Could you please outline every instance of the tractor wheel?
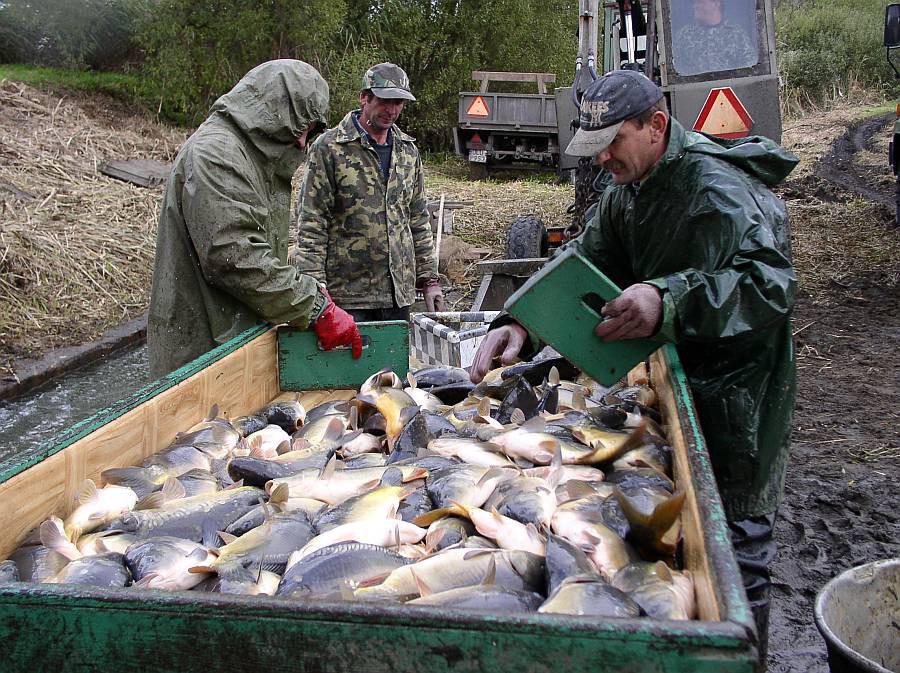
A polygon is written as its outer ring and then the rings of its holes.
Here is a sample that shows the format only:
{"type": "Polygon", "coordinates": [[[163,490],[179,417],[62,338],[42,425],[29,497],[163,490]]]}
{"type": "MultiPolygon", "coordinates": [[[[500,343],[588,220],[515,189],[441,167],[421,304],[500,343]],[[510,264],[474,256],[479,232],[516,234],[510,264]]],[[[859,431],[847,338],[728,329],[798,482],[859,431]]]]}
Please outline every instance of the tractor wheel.
{"type": "Polygon", "coordinates": [[[521,259],[547,257],[548,251],[548,234],[545,226],[539,218],[531,215],[519,216],[513,221],[508,230],[506,252],[506,258],[511,259],[521,259]]]}

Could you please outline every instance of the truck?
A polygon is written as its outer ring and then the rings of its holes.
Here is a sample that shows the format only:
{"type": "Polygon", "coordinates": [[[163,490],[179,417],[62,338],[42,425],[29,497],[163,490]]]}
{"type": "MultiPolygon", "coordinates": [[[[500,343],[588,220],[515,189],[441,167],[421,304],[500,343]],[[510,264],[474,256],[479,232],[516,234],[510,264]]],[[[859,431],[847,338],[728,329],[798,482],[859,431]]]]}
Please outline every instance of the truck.
{"type": "Polygon", "coordinates": [[[539,219],[527,214],[517,218],[508,228],[506,258],[512,259],[545,257],[550,249],[581,233],[589,207],[596,201],[605,183],[596,183],[599,170],[588,159],[566,156],[565,149],[577,129],[580,100],[585,90],[601,73],[624,67],[641,71],[658,84],[666,96],[671,114],[687,128],[727,139],[761,134],[780,142],[781,128],[773,0],[701,3],[690,0],[579,0],[578,47],[572,85],[555,89],[553,93],[542,93],[526,104],[527,94],[515,94],[516,104],[505,99],[513,94],[493,94],[488,145],[478,118],[472,115],[472,102],[479,92],[460,93],[459,123],[455,142],[457,151],[472,164],[480,163],[489,169],[499,161],[488,148],[498,146],[505,137],[520,137],[533,115],[540,111],[541,133],[547,136],[546,147],[555,149],[553,166],[561,173],[571,176],[576,192],[569,225],[547,229],[539,219]],[[712,26],[728,26],[730,36],[741,36],[742,48],[736,51],[712,26]],[[556,119],[556,128],[547,128],[550,119],[556,119]],[[717,7],[710,16],[707,5],[717,7]]]}
{"type": "MultiPolygon", "coordinates": [[[[249,670],[421,673],[478,670],[512,673],[564,670],[573,673],[693,671],[697,673],[751,673],[758,670],[755,627],[730,546],[728,528],[683,369],[674,348],[665,345],[628,376],[650,381],[659,399],[659,410],[674,450],[675,479],[687,496],[683,511],[683,564],[694,576],[699,614],[698,620],[601,619],[547,614],[490,614],[442,608],[348,602],[321,602],[200,592],[140,590],[55,584],[0,583],[0,639],[4,672],[108,670],[215,673],[249,670]]],[[[134,466],[169,443],[175,434],[204,419],[214,403],[227,418],[248,414],[276,399],[297,397],[308,409],[326,400],[351,399],[365,374],[389,366],[402,376],[409,361],[406,322],[360,324],[366,347],[362,358],[354,361],[348,351],[319,351],[312,333],[260,324],[70,429],[40,455],[26,460],[12,458],[0,465],[0,558],[6,558],[50,515],[66,516],[84,478],[98,480],[104,468],[134,466]]]]}

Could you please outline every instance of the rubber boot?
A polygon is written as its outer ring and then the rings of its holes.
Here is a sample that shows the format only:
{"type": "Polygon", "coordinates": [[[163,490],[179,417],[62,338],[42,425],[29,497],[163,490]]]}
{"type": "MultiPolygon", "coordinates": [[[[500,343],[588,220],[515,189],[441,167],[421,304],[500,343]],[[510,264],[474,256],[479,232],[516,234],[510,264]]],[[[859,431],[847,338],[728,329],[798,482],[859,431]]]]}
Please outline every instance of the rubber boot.
{"type": "Polygon", "coordinates": [[[765,670],[766,665],[771,587],[769,567],[776,553],[776,544],[773,538],[776,513],[769,514],[733,522],[729,522],[730,535],[736,559],[742,574],[742,580],[757,628],[759,658],[761,670],[765,670]]]}

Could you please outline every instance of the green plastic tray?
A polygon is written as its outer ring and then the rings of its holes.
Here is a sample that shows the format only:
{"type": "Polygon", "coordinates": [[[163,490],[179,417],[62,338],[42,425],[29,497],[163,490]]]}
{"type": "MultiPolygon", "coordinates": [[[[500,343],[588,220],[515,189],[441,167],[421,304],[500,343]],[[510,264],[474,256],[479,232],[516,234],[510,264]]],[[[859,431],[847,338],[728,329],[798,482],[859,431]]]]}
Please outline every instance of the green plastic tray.
{"type": "Polygon", "coordinates": [[[534,335],[551,346],[598,382],[608,386],[615,383],[663,344],[650,339],[634,339],[606,343],[594,335],[593,330],[603,319],[599,312],[603,304],[621,294],[621,290],[597,268],[571,247],[561,253],[548,263],[506,301],[505,310],[534,335]]]}

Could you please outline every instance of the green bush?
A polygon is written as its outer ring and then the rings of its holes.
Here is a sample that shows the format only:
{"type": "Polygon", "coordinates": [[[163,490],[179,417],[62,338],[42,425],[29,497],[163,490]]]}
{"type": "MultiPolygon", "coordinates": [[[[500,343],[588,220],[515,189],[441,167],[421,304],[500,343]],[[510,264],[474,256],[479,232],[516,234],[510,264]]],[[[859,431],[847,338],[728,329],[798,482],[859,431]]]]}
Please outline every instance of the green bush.
{"type": "Polygon", "coordinates": [[[32,0],[28,2],[0,2],[0,63],[25,63],[39,66],[78,69],[87,68],[109,70],[119,69],[140,58],[134,39],[136,25],[146,13],[151,0],[82,0],[75,2],[64,0],[32,0]]]}
{"type": "Polygon", "coordinates": [[[885,2],[881,0],[783,0],[776,4],[777,54],[780,73],[785,84],[787,98],[799,99],[818,104],[834,98],[837,92],[845,92],[855,84],[880,94],[897,92],[894,74],[887,62],[882,44],[885,2]]]}

